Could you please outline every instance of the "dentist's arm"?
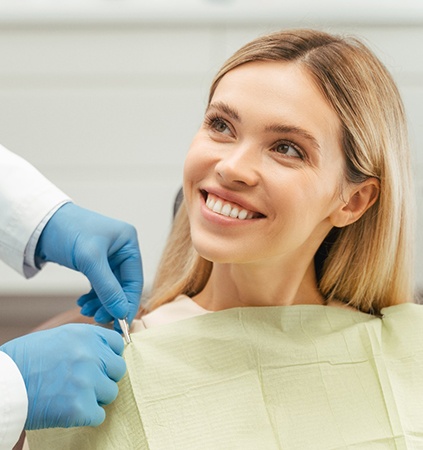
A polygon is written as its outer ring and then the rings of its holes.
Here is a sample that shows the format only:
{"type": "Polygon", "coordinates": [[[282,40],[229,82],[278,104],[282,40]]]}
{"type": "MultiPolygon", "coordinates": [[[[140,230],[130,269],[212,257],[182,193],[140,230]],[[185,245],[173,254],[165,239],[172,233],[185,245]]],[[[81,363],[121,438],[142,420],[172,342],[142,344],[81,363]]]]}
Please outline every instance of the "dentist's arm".
{"type": "MultiPolygon", "coordinates": [[[[84,272],[97,292],[93,291],[79,301],[87,315],[99,312],[97,318],[102,321],[128,314],[131,321],[138,306],[143,281],[140,255],[135,231],[130,225],[81,209],[70,203],[70,198],[51,183],[30,164],[0,145],[0,259],[26,277],[33,276],[40,268],[35,265],[35,250],[37,246],[39,262],[52,261],[84,272]]],[[[74,325],[75,328],[62,327],[49,331],[31,334],[6,343],[0,349],[0,450],[9,449],[18,438],[26,419],[28,428],[51,426],[75,426],[79,424],[99,424],[105,415],[99,405],[112,401],[117,391],[115,382],[124,374],[125,366],[120,356],[123,341],[116,332],[95,327],[80,329],[81,325],[74,325]],[[63,401],[70,394],[70,402],[63,401]]]]}
{"type": "Polygon", "coordinates": [[[93,289],[78,301],[84,315],[95,316],[95,320],[102,323],[127,316],[130,323],[138,310],[143,283],[141,256],[135,230],[131,225],[101,215],[74,205],[66,195],[57,188],[29,163],[0,145],[0,259],[28,278],[33,275],[40,269],[43,262],[51,261],[82,272],[88,277],[93,289]]]}
{"type": "Polygon", "coordinates": [[[0,259],[21,274],[28,278],[34,275],[38,270],[33,263],[33,253],[41,230],[38,226],[59,207],[70,200],[68,196],[55,186],[30,164],[22,158],[0,145],[0,259]],[[32,255],[26,255],[28,244],[33,241],[32,255]]]}

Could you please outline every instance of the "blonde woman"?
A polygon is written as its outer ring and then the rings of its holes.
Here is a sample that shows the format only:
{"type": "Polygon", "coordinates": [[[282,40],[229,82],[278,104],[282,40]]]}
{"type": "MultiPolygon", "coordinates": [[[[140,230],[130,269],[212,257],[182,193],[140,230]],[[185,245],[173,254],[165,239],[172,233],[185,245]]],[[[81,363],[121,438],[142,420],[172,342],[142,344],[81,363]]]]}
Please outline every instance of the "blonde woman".
{"type": "Polygon", "coordinates": [[[406,125],[400,96],[388,71],[360,41],[311,30],[289,30],[261,37],[241,48],[224,65],[212,83],[205,119],[188,150],[184,170],[183,196],[146,311],[133,328],[133,343],[126,347],[128,373],[115,404],[109,407],[105,424],[97,429],[47,431],[30,436],[35,448],[97,448],[194,449],[258,449],[423,448],[423,336],[423,311],[413,303],[413,244],[412,191],[406,125]]]}

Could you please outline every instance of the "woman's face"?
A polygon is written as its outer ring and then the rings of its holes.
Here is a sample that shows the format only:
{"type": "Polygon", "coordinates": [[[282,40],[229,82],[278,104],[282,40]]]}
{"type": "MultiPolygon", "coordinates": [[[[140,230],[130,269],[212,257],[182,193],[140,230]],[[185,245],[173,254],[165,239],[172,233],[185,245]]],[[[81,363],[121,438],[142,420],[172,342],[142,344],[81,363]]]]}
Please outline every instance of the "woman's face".
{"type": "Polygon", "coordinates": [[[254,62],[245,64],[227,73],[219,83],[207,110],[204,122],[193,140],[186,158],[184,170],[184,192],[190,223],[193,244],[201,256],[214,262],[227,263],[248,263],[288,261],[293,262],[301,258],[311,258],[326,235],[339,218],[339,212],[345,204],[341,197],[344,169],[344,158],[341,146],[341,126],[337,115],[324,98],[306,71],[297,64],[281,62],[254,62]]]}

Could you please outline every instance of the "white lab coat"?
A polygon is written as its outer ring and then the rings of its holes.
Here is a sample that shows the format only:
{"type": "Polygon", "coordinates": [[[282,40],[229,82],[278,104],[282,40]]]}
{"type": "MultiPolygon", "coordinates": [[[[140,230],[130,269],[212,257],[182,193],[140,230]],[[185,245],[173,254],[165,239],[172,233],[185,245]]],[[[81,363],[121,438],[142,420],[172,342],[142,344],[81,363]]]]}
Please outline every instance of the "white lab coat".
{"type": "Polygon", "coordinates": [[[24,265],[24,255],[26,246],[32,234],[44,217],[59,204],[69,201],[68,197],[51,183],[30,164],[0,145],[0,259],[22,274],[28,277],[34,274],[36,270],[24,265]]]}
{"type": "MultiPolygon", "coordinates": [[[[26,277],[30,277],[36,273],[37,269],[25,263],[25,250],[32,235],[39,225],[57,206],[69,201],[68,197],[51,183],[27,162],[0,145],[0,259],[26,277]]],[[[24,382],[17,367],[6,354],[0,352],[0,450],[10,450],[18,439],[25,423],[27,412],[27,396],[24,382]]]]}
{"type": "Polygon", "coordinates": [[[9,356],[0,351],[0,450],[11,450],[19,438],[25,423],[27,413],[28,403],[25,385],[20,373],[17,367],[9,356]]]}

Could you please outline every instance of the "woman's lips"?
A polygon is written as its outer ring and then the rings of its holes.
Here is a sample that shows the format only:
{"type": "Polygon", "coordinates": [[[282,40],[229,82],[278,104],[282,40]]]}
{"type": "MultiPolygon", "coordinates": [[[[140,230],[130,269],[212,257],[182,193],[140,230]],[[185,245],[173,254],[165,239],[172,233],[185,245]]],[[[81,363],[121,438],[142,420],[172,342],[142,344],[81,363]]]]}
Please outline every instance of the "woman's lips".
{"type": "Polygon", "coordinates": [[[208,209],[218,214],[228,217],[241,220],[255,219],[264,217],[264,215],[255,211],[250,210],[234,202],[231,202],[214,194],[208,192],[203,189],[201,192],[205,201],[205,204],[208,209]]]}

